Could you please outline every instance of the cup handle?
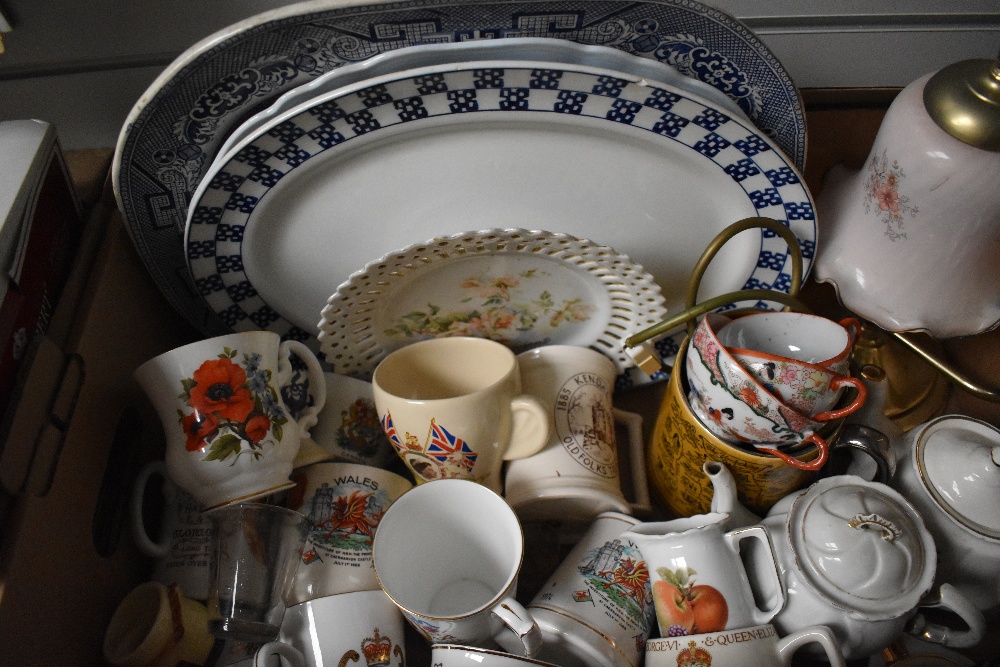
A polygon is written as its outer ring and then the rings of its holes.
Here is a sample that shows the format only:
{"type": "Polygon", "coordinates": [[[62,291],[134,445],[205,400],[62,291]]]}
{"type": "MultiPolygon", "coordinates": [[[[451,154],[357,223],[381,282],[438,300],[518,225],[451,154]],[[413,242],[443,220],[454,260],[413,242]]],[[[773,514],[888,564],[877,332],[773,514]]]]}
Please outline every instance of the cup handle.
{"type": "Polygon", "coordinates": [[[166,472],[165,464],[161,461],[151,461],[141,469],[134,484],[131,500],[131,516],[132,532],[137,546],[145,555],[155,558],[163,558],[167,556],[169,551],[169,536],[165,530],[161,543],[157,542],[148,535],[143,519],[143,502],[146,490],[150,477],[157,475],[163,479],[162,491],[164,498],[165,516],[174,500],[174,491],[166,472]]]}
{"type": "Polygon", "coordinates": [[[920,607],[927,608],[945,609],[957,615],[968,627],[964,630],[955,630],[942,625],[930,623],[920,613],[911,619],[907,627],[907,632],[929,642],[956,648],[970,648],[976,646],[982,639],[985,632],[986,622],[982,611],[973,605],[960,591],[950,584],[945,583],[940,585],[934,597],[921,602],[920,607]]]}
{"type": "Polygon", "coordinates": [[[850,340],[849,346],[853,347],[862,332],[862,326],[859,320],[853,317],[848,317],[839,321],[840,325],[847,330],[850,340]]]}
{"type": "Polygon", "coordinates": [[[540,650],[542,646],[542,635],[539,627],[530,614],[523,606],[511,597],[505,597],[491,609],[492,613],[502,621],[503,626],[492,638],[506,651],[512,654],[530,657],[535,656],[540,650]]]}
{"type": "Polygon", "coordinates": [[[279,349],[279,373],[283,372],[283,366],[289,363],[287,360],[289,352],[293,353],[297,356],[306,364],[309,381],[309,390],[313,397],[313,404],[302,411],[297,423],[303,435],[307,435],[309,430],[317,423],[319,414],[325,404],[326,398],[326,383],[321,365],[313,352],[303,342],[292,340],[286,340],[281,343],[279,349]]]}
{"type": "Polygon", "coordinates": [[[643,424],[642,416],[636,413],[613,408],[613,414],[615,421],[624,425],[628,431],[629,443],[629,457],[635,502],[629,503],[634,512],[645,512],[651,510],[651,501],[646,470],[644,444],[642,428],[643,424]]]}
{"type": "Polygon", "coordinates": [[[547,413],[536,399],[527,395],[520,395],[511,400],[512,426],[509,445],[503,456],[506,461],[524,458],[534,455],[543,449],[547,443],[550,435],[549,417],[547,413]]]}
{"type": "Polygon", "coordinates": [[[794,653],[805,644],[818,643],[822,645],[831,667],[845,667],[845,659],[830,629],[825,626],[809,626],[786,636],[777,642],[777,649],[781,665],[785,667],[791,665],[794,653]]]}
{"type": "Polygon", "coordinates": [[[857,395],[852,403],[845,407],[817,414],[812,418],[817,421],[826,421],[843,417],[853,413],[863,406],[867,397],[867,390],[863,381],[859,378],[848,376],[837,376],[831,381],[830,387],[836,391],[845,386],[850,386],[855,388],[857,395]]]}
{"type": "Polygon", "coordinates": [[[745,539],[755,539],[761,542],[773,568],[773,582],[776,599],[770,608],[762,609],[754,605],[752,612],[754,625],[762,625],[768,623],[785,605],[785,592],[770,537],[766,529],[759,525],[732,530],[724,535],[730,549],[739,556],[740,550],[740,542],[745,539]]]}
{"type": "Polygon", "coordinates": [[[784,452],[777,448],[764,448],[765,451],[780,459],[790,466],[798,469],[810,471],[816,471],[823,467],[827,461],[829,456],[829,445],[822,437],[814,433],[803,438],[802,443],[811,442],[816,445],[819,452],[819,457],[810,461],[804,462],[784,452]]]}
{"type": "Polygon", "coordinates": [[[255,654],[253,663],[253,667],[305,667],[305,659],[302,653],[296,648],[288,644],[279,641],[267,642],[259,648],[255,654]]]}

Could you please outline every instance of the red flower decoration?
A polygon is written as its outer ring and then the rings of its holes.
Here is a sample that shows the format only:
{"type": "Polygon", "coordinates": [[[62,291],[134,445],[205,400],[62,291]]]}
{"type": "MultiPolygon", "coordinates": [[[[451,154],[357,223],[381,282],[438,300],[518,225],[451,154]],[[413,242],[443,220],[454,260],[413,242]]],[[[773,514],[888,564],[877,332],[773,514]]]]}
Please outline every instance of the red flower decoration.
{"type": "Polygon", "coordinates": [[[246,434],[249,440],[254,443],[258,443],[266,437],[271,427],[271,422],[265,415],[257,414],[250,418],[247,423],[245,429],[246,434]]]}
{"type": "Polygon", "coordinates": [[[200,414],[196,411],[182,418],[182,427],[186,435],[186,441],[185,446],[187,451],[197,451],[208,445],[207,441],[213,439],[216,433],[218,424],[216,418],[210,414],[200,414]]]}
{"type": "Polygon", "coordinates": [[[194,385],[190,392],[189,404],[198,413],[213,414],[221,419],[239,422],[244,422],[254,408],[253,394],[243,385],[246,381],[246,372],[227,358],[206,360],[193,375],[194,385]]]}

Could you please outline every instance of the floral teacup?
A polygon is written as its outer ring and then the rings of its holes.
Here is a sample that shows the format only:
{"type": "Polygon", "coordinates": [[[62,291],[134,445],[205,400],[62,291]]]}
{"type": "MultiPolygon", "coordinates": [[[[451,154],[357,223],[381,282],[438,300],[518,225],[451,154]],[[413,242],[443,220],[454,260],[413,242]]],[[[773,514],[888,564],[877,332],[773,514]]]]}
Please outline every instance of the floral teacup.
{"type": "Polygon", "coordinates": [[[766,389],[795,410],[817,421],[827,421],[843,417],[861,408],[866,399],[866,387],[861,379],[836,373],[826,367],[746,349],[728,347],[728,351],[735,360],[755,377],[766,389]],[[849,405],[834,409],[841,397],[845,387],[852,387],[858,392],[849,405]]]}
{"type": "Polygon", "coordinates": [[[305,345],[296,341],[281,342],[276,332],[256,331],[226,335],[186,345],[153,358],[135,370],[134,376],[159,413],[167,441],[165,463],[171,481],[192,495],[207,510],[267,495],[294,485],[288,478],[301,440],[316,422],[316,415],[325,402],[326,388],[320,363],[305,345]],[[298,377],[288,359],[292,352],[306,364],[312,403],[294,419],[280,394],[298,377]]]}
{"type": "Polygon", "coordinates": [[[818,433],[824,423],[804,415],[786,404],[771,393],[720,344],[715,331],[731,320],[717,313],[708,313],[698,324],[689,344],[685,367],[691,392],[689,399],[693,410],[714,435],[732,444],[744,444],[764,449],[795,467],[816,470],[824,465],[828,456],[828,444],[818,433]],[[780,450],[807,442],[813,443],[819,449],[819,456],[807,464],[780,450]]]}

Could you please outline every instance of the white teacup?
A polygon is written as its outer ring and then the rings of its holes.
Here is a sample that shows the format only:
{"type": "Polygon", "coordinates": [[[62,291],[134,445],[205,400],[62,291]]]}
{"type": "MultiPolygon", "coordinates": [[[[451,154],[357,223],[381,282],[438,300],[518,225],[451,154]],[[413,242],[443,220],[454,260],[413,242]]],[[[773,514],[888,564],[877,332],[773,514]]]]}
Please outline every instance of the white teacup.
{"type": "Polygon", "coordinates": [[[536,454],[549,441],[548,416],[536,399],[522,393],[518,359],[506,346],[491,340],[469,337],[452,337],[426,340],[396,350],[381,361],[375,370],[372,383],[378,414],[389,440],[415,476],[417,483],[448,478],[470,479],[482,483],[497,493],[501,492],[500,474],[503,462],[536,454]]]}
{"type": "Polygon", "coordinates": [[[331,595],[356,591],[381,590],[372,563],[372,541],[382,516],[394,501],[413,486],[412,482],[396,474],[383,469],[351,463],[321,462],[298,469],[292,474],[298,485],[289,493],[288,506],[306,515],[309,521],[309,530],[301,561],[297,566],[290,601],[296,603],[331,595]]]}
{"type": "Polygon", "coordinates": [[[414,627],[431,643],[453,642],[491,647],[494,641],[511,653],[532,656],[540,649],[541,635],[531,616],[515,598],[518,577],[524,550],[524,537],[516,515],[501,497],[486,487],[468,480],[446,479],[423,484],[403,494],[385,513],[376,533],[373,548],[374,566],[381,586],[414,627]]]}
{"type": "Polygon", "coordinates": [[[437,644],[432,647],[431,665],[434,667],[557,667],[556,665],[531,658],[519,656],[483,648],[451,644],[437,644]]]}
{"type": "Polygon", "coordinates": [[[538,454],[510,462],[505,477],[505,497],[522,520],[570,520],[589,523],[601,512],[614,511],[630,513],[649,509],[649,495],[645,472],[641,415],[614,410],[612,402],[612,393],[617,373],[614,363],[606,356],[588,348],[568,345],[552,345],[533,349],[518,355],[525,391],[538,399],[549,414],[551,435],[547,446],[538,454]],[[627,501],[621,489],[615,422],[623,423],[629,434],[629,451],[637,503],[627,501]]]}
{"type": "Polygon", "coordinates": [[[140,471],[133,488],[131,520],[133,537],[140,551],[156,560],[152,578],[167,585],[176,584],[187,597],[203,601],[208,597],[212,536],[211,520],[203,512],[203,508],[185,491],[177,487],[167,476],[164,462],[152,461],[140,471]],[[160,523],[160,535],[155,538],[149,535],[144,520],[143,506],[150,480],[155,477],[162,477],[163,514],[160,523]]]}
{"type": "Polygon", "coordinates": [[[719,341],[728,348],[736,348],[755,351],[826,367],[837,375],[848,375],[851,350],[861,330],[861,324],[854,318],[847,318],[838,322],[818,315],[785,311],[754,313],[734,319],[717,329],[719,341]]]}
{"type": "Polygon", "coordinates": [[[405,645],[403,616],[382,589],[373,591],[361,591],[328,596],[293,605],[286,610],[279,635],[282,641],[302,652],[307,667],[320,667],[342,665],[405,665],[405,645]]]}
{"type": "Polygon", "coordinates": [[[325,401],[325,384],[319,362],[305,345],[297,341],[281,341],[276,332],[254,331],[226,335],[189,344],[157,356],[140,366],[133,374],[159,413],[167,441],[165,460],[170,477],[208,510],[268,495],[293,485],[289,478],[301,438],[307,435],[325,401]],[[281,390],[292,381],[293,369],[288,358],[292,352],[306,364],[313,403],[295,420],[281,399],[281,390]]]}
{"type": "Polygon", "coordinates": [[[537,657],[567,667],[637,667],[641,666],[643,645],[655,626],[654,614],[648,572],[636,544],[623,537],[623,533],[638,523],[638,519],[617,512],[605,512],[597,517],[583,536],[541,588],[527,608],[540,627],[543,637],[543,648],[537,657]]]}
{"type": "Polygon", "coordinates": [[[773,625],[768,624],[718,632],[669,638],[652,639],[646,642],[645,667],[676,667],[680,665],[711,665],[715,667],[743,667],[747,665],[765,665],[777,667],[789,667],[796,651],[806,644],[815,643],[821,646],[831,667],[844,667],[845,661],[829,628],[822,626],[806,627],[781,639],[773,625]]]}

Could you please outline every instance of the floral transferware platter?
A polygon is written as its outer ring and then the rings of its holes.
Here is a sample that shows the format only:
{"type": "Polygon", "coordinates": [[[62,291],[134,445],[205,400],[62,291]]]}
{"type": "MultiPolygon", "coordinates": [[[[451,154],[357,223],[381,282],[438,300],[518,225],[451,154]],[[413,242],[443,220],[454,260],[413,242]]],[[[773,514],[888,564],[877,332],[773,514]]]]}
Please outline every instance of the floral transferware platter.
{"type": "Polygon", "coordinates": [[[364,61],[332,70],[309,83],[290,90],[268,107],[253,116],[233,131],[219,150],[215,161],[228,159],[231,149],[273,118],[314,98],[338,89],[360,84],[375,77],[430,66],[489,60],[544,62],[596,67],[671,85],[710,102],[737,117],[746,117],[739,106],[721,91],[699,80],[684,75],[670,65],[605,46],[581,44],[548,38],[525,37],[514,40],[486,40],[417,45],[383,53],[364,61]]]}
{"type": "MultiPolygon", "coordinates": [[[[323,309],[319,329],[320,351],[337,372],[368,379],[383,356],[404,345],[423,339],[446,336],[481,336],[501,342],[518,352],[542,345],[561,344],[591,347],[611,357],[621,373],[638,370],[622,346],[623,339],[663,319],[667,315],[660,289],[642,267],[612,248],[560,233],[519,229],[492,229],[437,238],[396,251],[369,263],[337,288],[323,309]]],[[[635,384],[636,372],[627,382],[635,384]]]]}
{"type": "Polygon", "coordinates": [[[734,100],[764,135],[772,139],[800,169],[805,160],[806,124],[801,97],[783,66],[749,29],[725,13],[690,0],[623,1],[595,0],[544,0],[498,3],[487,0],[416,0],[345,6],[342,0],[311,0],[255,16],[206,38],[177,58],[138,100],[124,124],[115,152],[112,180],[119,206],[143,262],[170,303],[205,333],[225,333],[232,329],[198,294],[187,272],[182,235],[191,197],[228,134],[286,92],[336,68],[400,48],[420,44],[521,37],[542,37],[610,47],[672,65],[680,72],[715,87],[734,100]]]}
{"type": "MultiPolygon", "coordinates": [[[[788,225],[799,240],[807,269],[815,252],[816,224],[812,201],[796,169],[774,145],[745,122],[679,90],[596,68],[555,64],[490,61],[423,68],[371,79],[362,87],[334,91],[276,117],[238,145],[201,186],[189,216],[185,247],[196,289],[219,318],[234,330],[265,328],[299,340],[312,340],[317,315],[360,258],[376,257],[434,236],[461,233],[470,227],[550,229],[611,246],[642,264],[663,290],[670,311],[683,308],[682,295],[697,258],[716,235],[735,220],[763,215],[788,225]]],[[[779,235],[756,229],[730,240],[701,280],[702,293],[709,296],[751,287],[788,291],[791,282],[789,250],[779,235]]],[[[681,333],[661,341],[661,355],[673,359],[681,333]]]]}

